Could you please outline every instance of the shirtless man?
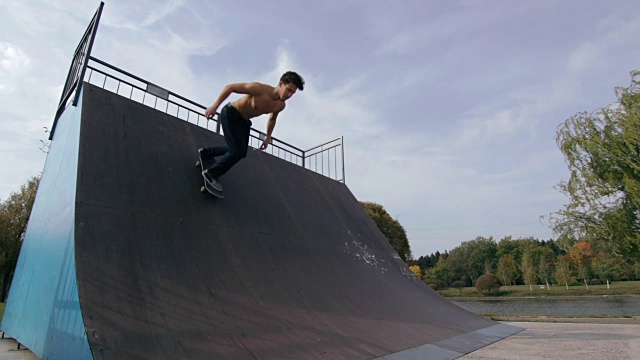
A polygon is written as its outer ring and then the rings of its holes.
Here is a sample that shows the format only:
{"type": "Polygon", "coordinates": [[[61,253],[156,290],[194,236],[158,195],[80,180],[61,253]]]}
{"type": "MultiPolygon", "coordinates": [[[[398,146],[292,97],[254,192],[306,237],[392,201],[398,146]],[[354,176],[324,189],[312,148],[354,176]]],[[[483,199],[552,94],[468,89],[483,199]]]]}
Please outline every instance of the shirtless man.
{"type": "Polygon", "coordinates": [[[218,180],[223,175],[242,158],[246,157],[252,118],[265,114],[270,114],[267,126],[267,132],[266,137],[260,149],[265,150],[271,141],[271,136],[275,126],[278,114],[285,108],[285,101],[292,97],[295,92],[304,88],[304,79],[296,73],[290,71],[283,74],[277,87],[267,85],[255,82],[230,84],[225,87],[211,107],[206,110],[205,114],[206,118],[213,118],[219,106],[233,93],[245,95],[234,102],[225,105],[218,116],[218,120],[223,128],[225,141],[227,145],[207,148],[202,148],[197,151],[203,156],[213,158],[219,156],[214,165],[203,171],[202,176],[217,190],[222,192],[222,187],[218,180]]]}

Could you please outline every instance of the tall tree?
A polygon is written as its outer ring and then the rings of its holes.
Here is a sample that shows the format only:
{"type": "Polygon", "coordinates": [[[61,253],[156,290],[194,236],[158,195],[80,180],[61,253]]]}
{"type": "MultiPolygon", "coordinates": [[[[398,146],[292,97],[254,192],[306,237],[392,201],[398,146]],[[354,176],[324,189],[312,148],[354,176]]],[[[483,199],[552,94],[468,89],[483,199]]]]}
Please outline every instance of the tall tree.
{"type": "Polygon", "coordinates": [[[633,262],[640,258],[640,73],[635,71],[631,73],[631,86],[624,88],[616,88],[617,103],[589,113],[585,112],[574,115],[561,125],[556,135],[557,144],[564,155],[571,174],[570,179],[558,185],[559,190],[567,196],[570,200],[564,209],[550,215],[550,226],[567,248],[580,241],[603,242],[610,244],[614,253],[633,262]]]}
{"type": "Polygon", "coordinates": [[[529,285],[531,292],[532,290],[532,286],[537,284],[537,278],[536,265],[533,258],[532,251],[527,251],[529,252],[524,253],[522,257],[521,269],[523,274],[523,278],[525,285],[529,285]]]}
{"type": "Polygon", "coordinates": [[[554,271],[556,256],[552,249],[546,246],[542,246],[537,249],[539,253],[538,272],[538,277],[540,281],[545,283],[548,290],[550,289],[549,280],[551,278],[554,271]]]}
{"type": "Polygon", "coordinates": [[[399,255],[402,260],[406,262],[413,259],[412,254],[405,229],[397,220],[392,218],[384,208],[382,205],[371,202],[359,202],[363,207],[370,217],[375,223],[379,229],[399,255]]]}
{"type": "Polygon", "coordinates": [[[513,285],[511,284],[515,279],[518,272],[518,268],[514,258],[511,254],[507,254],[500,257],[498,264],[497,275],[505,286],[513,285]]]}
{"type": "Polygon", "coordinates": [[[2,274],[2,285],[0,289],[0,301],[4,301],[17,263],[18,257],[32,208],[39,183],[39,177],[32,177],[26,184],[22,185],[18,192],[11,193],[9,197],[0,203],[0,271],[2,274]]]}
{"type": "Polygon", "coordinates": [[[451,279],[451,275],[450,275],[446,264],[447,260],[447,256],[440,256],[438,261],[436,265],[428,270],[425,275],[425,278],[434,279],[438,280],[444,286],[449,286],[451,279]]]}
{"type": "Polygon", "coordinates": [[[497,246],[492,237],[486,238],[482,237],[478,237],[470,241],[464,242],[450,252],[446,262],[448,270],[453,279],[459,279],[464,280],[467,284],[471,285],[475,279],[484,274],[487,268],[494,268],[493,264],[497,263],[496,252],[497,254],[497,246]]]}
{"type": "Polygon", "coordinates": [[[624,271],[624,264],[619,257],[609,252],[603,251],[594,255],[593,264],[592,268],[596,276],[601,280],[607,282],[607,289],[610,289],[610,281],[615,281],[620,279],[624,271]]]}
{"type": "Polygon", "coordinates": [[[576,281],[573,277],[571,269],[571,264],[570,260],[567,255],[561,255],[557,257],[556,262],[554,277],[556,281],[556,283],[561,284],[565,284],[566,289],[568,290],[568,285],[576,281]]]}
{"type": "Polygon", "coordinates": [[[588,281],[591,270],[592,263],[593,257],[593,253],[592,246],[587,242],[581,242],[575,244],[570,250],[568,254],[578,272],[579,279],[582,278],[585,285],[588,290],[588,281]]]}
{"type": "Polygon", "coordinates": [[[497,252],[498,259],[508,254],[512,256],[516,264],[516,274],[513,281],[516,283],[523,278],[521,269],[519,265],[522,263],[522,258],[524,253],[535,250],[539,245],[539,241],[531,237],[513,239],[511,236],[506,236],[498,243],[497,252]]]}

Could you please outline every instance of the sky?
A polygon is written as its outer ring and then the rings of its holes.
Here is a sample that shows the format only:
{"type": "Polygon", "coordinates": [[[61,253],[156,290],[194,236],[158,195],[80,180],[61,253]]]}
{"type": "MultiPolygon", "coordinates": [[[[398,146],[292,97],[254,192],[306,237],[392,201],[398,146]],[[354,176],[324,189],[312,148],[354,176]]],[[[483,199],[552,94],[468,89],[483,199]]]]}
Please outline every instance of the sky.
{"type": "MultiPolygon", "coordinates": [[[[344,135],[346,184],[358,200],[380,203],[406,229],[414,258],[453,248],[480,235],[498,240],[506,236],[552,239],[554,235],[541,216],[560,210],[568,199],[554,187],[570,175],[554,138],[559,125],[573,115],[615,103],[614,87],[630,85],[630,71],[640,69],[640,2],[634,0],[605,2],[593,0],[465,1],[406,0],[401,2],[370,0],[285,1],[229,0],[107,0],[92,55],[201,104],[211,104],[227,83],[258,81],[276,86],[281,74],[291,69],[306,78],[305,90],[297,92],[280,115],[273,136],[305,149],[344,135]]],[[[2,0],[0,10],[0,199],[5,199],[31,177],[41,173],[47,155],[40,148],[47,139],[73,53],[100,2],[83,0],[2,0]]],[[[267,115],[253,120],[254,127],[265,132],[267,115]]]]}

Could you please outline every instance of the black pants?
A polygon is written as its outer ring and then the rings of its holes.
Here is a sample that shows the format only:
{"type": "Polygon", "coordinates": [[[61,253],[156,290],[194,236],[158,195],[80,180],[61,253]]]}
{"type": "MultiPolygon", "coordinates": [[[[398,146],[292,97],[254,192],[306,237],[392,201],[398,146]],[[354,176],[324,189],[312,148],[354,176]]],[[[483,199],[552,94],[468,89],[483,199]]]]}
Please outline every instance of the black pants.
{"type": "Polygon", "coordinates": [[[238,162],[247,155],[247,151],[251,125],[251,121],[244,119],[236,109],[228,102],[222,109],[218,118],[222,127],[225,140],[227,145],[205,148],[202,153],[204,156],[211,157],[222,156],[216,159],[215,164],[206,170],[214,179],[218,179],[234,166],[238,162]]]}

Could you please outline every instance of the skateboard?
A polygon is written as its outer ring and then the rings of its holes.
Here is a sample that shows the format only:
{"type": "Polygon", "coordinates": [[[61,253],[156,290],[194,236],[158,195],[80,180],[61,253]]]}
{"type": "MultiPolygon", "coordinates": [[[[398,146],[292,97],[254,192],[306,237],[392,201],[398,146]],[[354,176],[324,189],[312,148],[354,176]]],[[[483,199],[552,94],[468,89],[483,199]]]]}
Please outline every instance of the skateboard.
{"type": "MultiPolygon", "coordinates": [[[[210,158],[199,155],[199,159],[194,166],[201,168],[201,172],[215,164],[215,158],[210,158]]],[[[199,189],[203,193],[206,191],[215,196],[220,198],[224,198],[223,192],[215,189],[203,178],[204,185],[199,189]]]]}

